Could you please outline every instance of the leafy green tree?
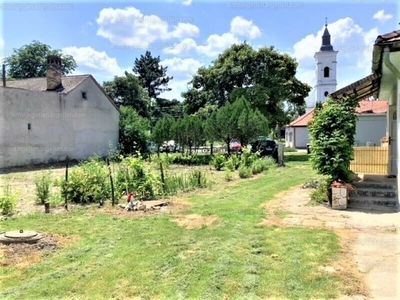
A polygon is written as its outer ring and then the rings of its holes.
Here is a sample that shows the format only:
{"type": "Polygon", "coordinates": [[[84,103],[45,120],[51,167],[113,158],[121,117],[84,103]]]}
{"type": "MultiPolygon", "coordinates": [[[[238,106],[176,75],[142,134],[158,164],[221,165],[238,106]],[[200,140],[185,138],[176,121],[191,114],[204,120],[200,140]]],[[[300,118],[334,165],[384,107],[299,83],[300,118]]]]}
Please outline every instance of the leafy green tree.
{"type": "Polygon", "coordinates": [[[138,78],[131,73],[125,72],[125,76],[115,76],[112,81],[108,81],[103,83],[103,87],[105,91],[112,100],[118,105],[129,106],[133,108],[137,111],[139,115],[146,118],[150,117],[150,99],[145,89],[141,86],[138,78]]]}
{"type": "Polygon", "coordinates": [[[128,154],[137,151],[141,153],[147,152],[147,142],[149,139],[149,131],[150,127],[149,120],[140,116],[134,108],[129,106],[120,106],[121,113],[120,120],[120,146],[124,153],[128,154]]]}
{"type": "Polygon", "coordinates": [[[5,59],[5,62],[7,66],[7,72],[9,77],[17,79],[41,77],[45,77],[47,68],[47,57],[50,55],[57,55],[61,57],[62,63],[62,71],[63,75],[69,74],[74,71],[77,65],[73,57],[69,55],[62,54],[61,50],[55,49],[54,51],[50,46],[35,40],[29,44],[17,49],[14,49],[13,54],[5,59]]]}
{"type": "Polygon", "coordinates": [[[150,51],[146,51],[145,55],[141,55],[140,58],[136,58],[134,64],[133,71],[138,77],[141,85],[147,90],[148,94],[151,99],[157,99],[162,92],[169,91],[172,89],[168,87],[168,82],[174,78],[166,75],[168,67],[163,67],[160,63],[160,57],[153,57],[150,51]]]}
{"type": "Polygon", "coordinates": [[[182,94],[187,112],[194,113],[207,104],[214,104],[221,108],[228,102],[233,102],[243,96],[268,119],[270,128],[275,128],[276,125],[286,125],[287,117],[285,110],[286,104],[291,104],[295,109],[304,107],[305,99],[312,87],[299,81],[295,76],[298,65],[296,61],[288,55],[279,53],[272,47],[265,47],[255,50],[247,43],[233,45],[218,56],[210,67],[200,67],[190,82],[192,88],[182,94]]]}
{"type": "Polygon", "coordinates": [[[251,141],[261,135],[265,135],[268,131],[268,122],[265,116],[260,113],[257,109],[253,109],[249,101],[248,101],[242,96],[235,101],[232,105],[232,124],[234,124],[232,135],[232,137],[239,140],[243,146],[247,145],[251,141]]]}
{"type": "Polygon", "coordinates": [[[217,141],[221,141],[225,143],[227,147],[228,154],[230,154],[230,149],[229,145],[232,138],[235,133],[236,126],[237,122],[232,116],[233,110],[232,103],[231,105],[228,101],[225,105],[213,113],[211,115],[207,121],[207,125],[206,126],[208,134],[212,137],[212,140],[217,141]]]}
{"type": "Polygon", "coordinates": [[[194,115],[185,115],[184,118],[178,119],[174,128],[174,136],[176,141],[183,147],[187,149],[190,155],[193,153],[193,148],[196,148],[202,144],[206,138],[204,130],[203,121],[198,116],[194,115]]]}
{"type": "Polygon", "coordinates": [[[332,181],[335,180],[351,181],[351,173],[349,170],[350,163],[354,156],[354,138],[357,120],[356,109],[358,105],[358,100],[348,97],[341,100],[333,100],[329,97],[323,106],[317,106],[312,119],[308,127],[310,132],[311,144],[310,142],[311,155],[310,157],[313,168],[317,170],[319,174],[328,175],[332,181]]]}
{"type": "Polygon", "coordinates": [[[183,103],[175,99],[170,100],[162,98],[157,98],[152,105],[151,114],[153,124],[154,126],[157,121],[157,120],[163,117],[169,116],[175,119],[177,119],[183,117],[184,111],[183,107],[183,103]]]}
{"type": "Polygon", "coordinates": [[[174,120],[172,117],[164,117],[160,119],[159,119],[155,125],[152,132],[152,138],[155,143],[157,143],[158,147],[157,151],[159,154],[160,146],[165,142],[171,140],[173,136],[174,120]]]}

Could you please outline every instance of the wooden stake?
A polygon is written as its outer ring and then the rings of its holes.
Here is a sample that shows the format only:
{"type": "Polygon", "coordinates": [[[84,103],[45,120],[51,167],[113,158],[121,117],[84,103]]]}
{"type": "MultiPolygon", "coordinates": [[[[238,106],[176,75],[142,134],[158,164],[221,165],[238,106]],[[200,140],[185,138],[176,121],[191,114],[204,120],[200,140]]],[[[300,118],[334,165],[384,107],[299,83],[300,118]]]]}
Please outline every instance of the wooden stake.
{"type": "Polygon", "coordinates": [[[110,182],[111,186],[112,200],[112,206],[116,205],[115,204],[115,199],[114,190],[113,179],[111,169],[109,158],[106,159],[109,171],[110,182]]]}
{"type": "MultiPolygon", "coordinates": [[[[67,156],[66,159],[66,165],[65,180],[66,184],[68,181],[68,174],[69,160],[69,156],[67,156]]],[[[67,197],[67,193],[65,193],[65,204],[64,206],[67,211],[68,209],[68,204],[67,197]]]]}

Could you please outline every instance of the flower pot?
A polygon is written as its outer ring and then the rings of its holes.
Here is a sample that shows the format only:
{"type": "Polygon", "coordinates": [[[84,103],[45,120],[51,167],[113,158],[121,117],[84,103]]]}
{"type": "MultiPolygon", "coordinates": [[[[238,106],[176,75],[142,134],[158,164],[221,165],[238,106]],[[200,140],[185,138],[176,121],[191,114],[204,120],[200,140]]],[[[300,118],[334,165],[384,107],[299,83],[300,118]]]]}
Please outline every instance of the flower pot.
{"type": "Polygon", "coordinates": [[[332,197],[332,209],[339,210],[346,210],[347,208],[348,201],[349,197],[349,192],[350,190],[354,190],[354,186],[351,185],[351,184],[334,181],[331,185],[332,197]]]}

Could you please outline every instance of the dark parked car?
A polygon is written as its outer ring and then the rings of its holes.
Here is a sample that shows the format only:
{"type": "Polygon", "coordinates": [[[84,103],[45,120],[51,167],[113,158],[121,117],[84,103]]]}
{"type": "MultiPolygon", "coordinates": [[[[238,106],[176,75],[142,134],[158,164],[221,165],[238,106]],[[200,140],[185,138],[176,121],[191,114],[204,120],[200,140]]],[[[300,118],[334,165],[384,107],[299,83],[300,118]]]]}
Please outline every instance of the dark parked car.
{"type": "Polygon", "coordinates": [[[271,156],[272,157],[276,160],[278,160],[278,144],[273,140],[267,137],[261,137],[254,141],[251,145],[251,151],[254,152],[259,152],[261,157],[267,156],[271,156]]]}

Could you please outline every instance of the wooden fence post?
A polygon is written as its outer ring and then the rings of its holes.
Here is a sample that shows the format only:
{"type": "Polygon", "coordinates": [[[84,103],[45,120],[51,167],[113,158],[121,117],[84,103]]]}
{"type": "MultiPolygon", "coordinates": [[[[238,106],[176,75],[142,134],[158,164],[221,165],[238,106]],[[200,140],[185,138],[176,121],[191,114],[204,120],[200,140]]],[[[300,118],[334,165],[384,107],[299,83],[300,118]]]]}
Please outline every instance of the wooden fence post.
{"type": "Polygon", "coordinates": [[[163,189],[164,195],[165,193],[165,181],[163,169],[163,165],[161,159],[160,161],[160,167],[161,177],[163,189]]]}
{"type": "Polygon", "coordinates": [[[113,179],[111,169],[109,158],[106,159],[109,171],[110,182],[111,186],[112,200],[112,206],[116,205],[115,204],[115,197],[114,190],[113,179]]]}
{"type": "MultiPolygon", "coordinates": [[[[66,184],[68,181],[68,174],[69,160],[69,156],[67,156],[66,159],[66,164],[65,179],[66,184]]],[[[67,193],[68,192],[65,192],[65,202],[64,206],[67,211],[68,209],[67,193]]]]}

